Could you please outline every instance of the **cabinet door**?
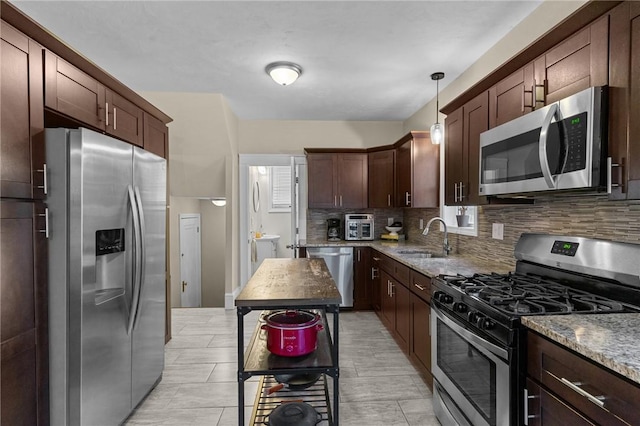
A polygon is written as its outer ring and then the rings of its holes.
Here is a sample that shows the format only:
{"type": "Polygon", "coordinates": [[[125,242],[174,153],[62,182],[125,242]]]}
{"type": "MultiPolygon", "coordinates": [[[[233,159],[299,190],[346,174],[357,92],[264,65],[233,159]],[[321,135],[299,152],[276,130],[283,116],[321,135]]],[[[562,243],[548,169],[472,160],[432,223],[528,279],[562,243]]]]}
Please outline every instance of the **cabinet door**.
{"type": "Polygon", "coordinates": [[[370,276],[372,292],[372,306],[375,311],[380,311],[381,307],[381,285],[380,254],[376,251],[372,249],[371,252],[371,257],[370,276]]]}
{"type": "Polygon", "coordinates": [[[609,66],[608,62],[609,48],[609,17],[605,16],[572,36],[544,54],[544,63],[545,91],[546,95],[545,104],[550,104],[592,86],[608,85],[608,76],[609,66]]]}
{"type": "Polygon", "coordinates": [[[640,15],[640,5],[632,1],[632,16],[636,16],[631,21],[631,45],[630,106],[628,110],[629,116],[629,125],[628,154],[626,167],[628,175],[627,190],[627,198],[632,199],[640,199],[640,109],[636,106],[640,105],[640,15]]]}
{"type": "Polygon", "coordinates": [[[39,203],[0,201],[1,265],[0,311],[1,315],[0,324],[1,356],[0,424],[45,424],[48,420],[48,349],[47,340],[46,245],[43,234],[39,233],[40,217],[45,208],[39,203]]]}
{"type": "Polygon", "coordinates": [[[430,375],[431,367],[431,349],[430,326],[430,304],[413,294],[411,296],[411,325],[410,354],[411,358],[420,366],[422,370],[430,375]]]}
{"type": "Polygon", "coordinates": [[[381,303],[381,314],[383,321],[389,330],[393,330],[395,326],[395,299],[393,298],[392,287],[392,279],[390,275],[383,270],[380,274],[381,303]]]}
{"type": "Polygon", "coordinates": [[[523,115],[533,110],[534,78],[534,67],[532,62],[499,82],[489,90],[489,105],[490,110],[489,119],[489,125],[492,128],[505,123],[523,115]]]}
{"type": "Polygon", "coordinates": [[[526,412],[522,414],[527,416],[527,423],[523,422],[520,424],[527,424],[530,426],[566,425],[577,426],[595,426],[595,424],[589,421],[573,409],[528,378],[526,386],[528,398],[525,402],[527,406],[526,412]]]}
{"type": "Polygon", "coordinates": [[[333,208],[337,207],[337,165],[334,161],[334,154],[315,153],[307,155],[308,169],[308,208],[333,208]]]}
{"type": "Polygon", "coordinates": [[[411,184],[412,180],[412,163],[411,159],[412,145],[412,140],[409,140],[396,148],[396,164],[395,168],[396,186],[396,207],[411,207],[412,188],[411,184]]]}
{"type": "Polygon", "coordinates": [[[445,205],[460,205],[462,202],[460,198],[460,187],[464,179],[466,165],[463,163],[464,157],[463,120],[463,108],[461,107],[446,117],[444,122],[445,128],[445,205]]]}
{"type": "Polygon", "coordinates": [[[409,351],[409,347],[411,328],[411,305],[410,298],[411,294],[407,287],[399,282],[394,280],[392,284],[392,294],[395,299],[396,317],[395,330],[397,334],[401,349],[407,354],[409,351]]]}
{"type": "Polygon", "coordinates": [[[338,189],[338,206],[344,208],[366,208],[368,204],[367,200],[368,196],[368,181],[367,154],[351,153],[337,154],[338,189]]]}
{"type": "Polygon", "coordinates": [[[459,188],[459,204],[468,205],[476,205],[483,204],[485,197],[480,197],[479,192],[479,166],[480,134],[488,129],[488,93],[482,93],[472,100],[463,106],[463,159],[462,163],[464,167],[462,184],[459,188]]]}
{"type": "Polygon", "coordinates": [[[429,136],[415,136],[413,140],[411,152],[412,171],[411,180],[411,207],[420,208],[432,208],[439,207],[440,157],[440,145],[433,145],[429,136]]]}
{"type": "Polygon", "coordinates": [[[106,132],[111,135],[117,137],[137,146],[143,147],[143,110],[116,93],[107,89],[105,93],[107,115],[106,116],[106,132]]]}
{"type": "Polygon", "coordinates": [[[105,87],[94,79],[49,51],[45,51],[45,106],[91,127],[104,131],[107,118],[107,111],[105,107],[105,87]]]}
{"type": "Polygon", "coordinates": [[[144,149],[164,158],[168,158],[168,127],[160,120],[145,112],[144,115],[144,129],[143,133],[144,149]]]}
{"type": "Polygon", "coordinates": [[[371,208],[380,208],[393,207],[395,202],[395,193],[394,189],[395,183],[394,178],[395,150],[388,150],[368,153],[368,206],[371,208]]]}
{"type": "Polygon", "coordinates": [[[372,298],[372,294],[370,274],[370,253],[371,249],[367,247],[356,247],[354,250],[354,302],[353,310],[367,310],[371,309],[372,298]]]}
{"type": "Polygon", "coordinates": [[[4,197],[32,199],[44,199],[44,152],[43,133],[44,129],[43,98],[42,48],[2,20],[1,24],[0,73],[0,194],[4,197]]]}

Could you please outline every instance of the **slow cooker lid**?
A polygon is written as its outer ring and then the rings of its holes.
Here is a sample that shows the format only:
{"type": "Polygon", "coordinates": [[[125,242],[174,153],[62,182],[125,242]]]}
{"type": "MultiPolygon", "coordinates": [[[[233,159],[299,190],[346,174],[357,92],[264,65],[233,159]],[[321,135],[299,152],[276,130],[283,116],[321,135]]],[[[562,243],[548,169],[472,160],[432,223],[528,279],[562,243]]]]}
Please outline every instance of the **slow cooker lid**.
{"type": "Polygon", "coordinates": [[[266,322],[270,325],[282,327],[288,327],[286,326],[294,327],[312,325],[319,320],[319,316],[310,312],[301,310],[289,310],[287,311],[280,311],[269,314],[266,318],[266,322]]]}

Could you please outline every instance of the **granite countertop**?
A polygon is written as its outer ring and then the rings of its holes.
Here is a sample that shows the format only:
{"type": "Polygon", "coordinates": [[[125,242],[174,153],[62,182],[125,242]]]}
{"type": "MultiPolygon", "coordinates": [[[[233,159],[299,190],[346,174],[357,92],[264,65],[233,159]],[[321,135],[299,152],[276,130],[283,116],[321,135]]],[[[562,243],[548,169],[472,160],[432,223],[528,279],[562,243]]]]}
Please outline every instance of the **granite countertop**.
{"type": "Polygon", "coordinates": [[[236,306],[255,307],[267,307],[272,306],[291,307],[340,304],[342,298],[323,259],[301,259],[269,258],[264,260],[258,269],[245,286],[234,302],[236,306]]]}
{"type": "Polygon", "coordinates": [[[301,245],[305,247],[370,247],[392,258],[429,277],[435,277],[441,274],[454,275],[458,274],[467,275],[472,275],[475,273],[488,273],[492,272],[501,273],[506,273],[512,270],[503,264],[488,262],[481,262],[472,258],[454,254],[451,254],[445,257],[421,258],[408,256],[399,252],[411,250],[422,251],[427,251],[423,245],[413,244],[405,242],[385,241],[373,240],[375,241],[341,241],[337,242],[321,241],[308,241],[301,245]]]}
{"type": "Polygon", "coordinates": [[[640,338],[640,313],[623,313],[618,314],[559,315],[522,317],[522,323],[529,328],[558,343],[620,374],[634,382],[640,384],[640,351],[637,346],[640,338]]]}

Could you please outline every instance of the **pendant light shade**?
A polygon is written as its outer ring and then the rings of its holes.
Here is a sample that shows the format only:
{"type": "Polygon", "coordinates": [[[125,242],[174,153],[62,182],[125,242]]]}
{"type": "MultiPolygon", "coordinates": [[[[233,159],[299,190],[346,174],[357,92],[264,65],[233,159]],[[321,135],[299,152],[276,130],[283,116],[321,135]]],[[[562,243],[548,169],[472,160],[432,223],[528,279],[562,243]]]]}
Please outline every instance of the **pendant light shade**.
{"type": "Polygon", "coordinates": [[[289,62],[275,62],[266,66],[265,70],[277,84],[285,86],[289,85],[295,82],[302,73],[302,69],[299,65],[289,62]]]}
{"type": "Polygon", "coordinates": [[[445,75],[443,72],[436,72],[431,75],[431,79],[436,81],[437,86],[436,93],[436,119],[435,123],[431,126],[430,131],[430,136],[432,144],[439,144],[443,142],[444,136],[444,130],[442,124],[438,122],[439,106],[439,80],[443,79],[445,75]]]}

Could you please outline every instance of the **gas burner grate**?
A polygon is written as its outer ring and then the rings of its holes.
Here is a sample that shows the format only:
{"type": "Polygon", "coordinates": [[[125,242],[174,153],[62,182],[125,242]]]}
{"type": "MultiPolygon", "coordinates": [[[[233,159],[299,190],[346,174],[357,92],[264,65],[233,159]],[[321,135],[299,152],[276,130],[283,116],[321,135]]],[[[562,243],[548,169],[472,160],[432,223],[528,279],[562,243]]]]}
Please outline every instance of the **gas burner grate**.
{"type": "Polygon", "coordinates": [[[569,287],[555,281],[531,274],[521,274],[514,271],[507,274],[476,274],[472,277],[447,276],[442,278],[451,286],[456,287],[462,292],[485,302],[505,313],[515,315],[535,315],[573,313],[621,312],[626,310],[623,304],[613,300],[584,291],[569,287]]]}
{"type": "Polygon", "coordinates": [[[332,425],[333,423],[330,407],[330,393],[327,381],[326,375],[322,374],[321,378],[312,386],[303,390],[293,390],[283,389],[269,395],[268,390],[272,387],[278,385],[278,383],[273,375],[269,375],[261,377],[250,423],[250,425],[268,425],[268,417],[271,412],[282,403],[293,402],[304,402],[313,406],[320,415],[321,420],[317,425],[324,426],[332,425]]]}

